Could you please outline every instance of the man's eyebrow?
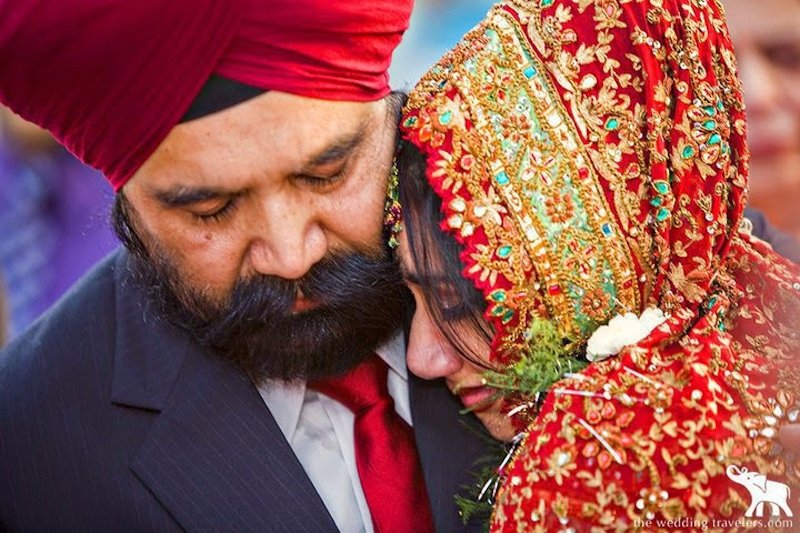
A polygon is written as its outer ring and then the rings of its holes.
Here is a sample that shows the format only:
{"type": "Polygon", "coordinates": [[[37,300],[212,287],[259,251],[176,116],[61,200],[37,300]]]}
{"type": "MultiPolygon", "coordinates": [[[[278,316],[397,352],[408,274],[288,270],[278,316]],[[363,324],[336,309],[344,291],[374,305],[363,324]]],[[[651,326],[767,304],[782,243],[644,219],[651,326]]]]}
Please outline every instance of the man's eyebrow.
{"type": "Polygon", "coordinates": [[[332,144],[325,148],[317,154],[311,157],[305,164],[301,173],[304,173],[316,167],[324,166],[331,163],[338,161],[350,154],[364,139],[366,135],[366,121],[361,123],[356,131],[352,133],[335,140],[332,144]]]}
{"type": "Polygon", "coordinates": [[[181,207],[217,198],[230,196],[232,192],[215,188],[178,186],[167,190],[157,190],[152,195],[163,204],[169,207],[181,207]]]}

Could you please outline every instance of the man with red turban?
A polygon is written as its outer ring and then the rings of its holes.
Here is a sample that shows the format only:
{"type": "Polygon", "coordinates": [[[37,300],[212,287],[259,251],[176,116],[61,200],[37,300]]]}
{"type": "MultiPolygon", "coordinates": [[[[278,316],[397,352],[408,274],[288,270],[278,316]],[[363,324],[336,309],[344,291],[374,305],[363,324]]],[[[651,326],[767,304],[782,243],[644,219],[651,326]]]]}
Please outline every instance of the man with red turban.
{"type": "Polygon", "coordinates": [[[459,528],[452,499],[479,447],[459,424],[456,404],[442,386],[417,383],[406,375],[400,332],[406,297],[397,268],[382,244],[384,204],[401,98],[390,93],[386,69],[408,21],[412,1],[220,0],[107,2],[100,0],[0,2],[0,102],[46,129],[85,162],[103,171],[118,193],[112,220],[125,247],[99,264],[66,297],[0,355],[0,528],[14,530],[83,529],[100,530],[425,531],[459,528]]]}

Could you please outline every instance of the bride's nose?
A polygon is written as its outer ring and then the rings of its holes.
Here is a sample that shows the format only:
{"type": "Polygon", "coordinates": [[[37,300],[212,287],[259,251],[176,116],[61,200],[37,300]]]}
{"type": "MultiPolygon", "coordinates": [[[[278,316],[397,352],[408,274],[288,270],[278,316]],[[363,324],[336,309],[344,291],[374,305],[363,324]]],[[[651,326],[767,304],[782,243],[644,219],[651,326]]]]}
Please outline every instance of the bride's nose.
{"type": "Polygon", "coordinates": [[[459,371],[463,364],[463,360],[452,346],[448,343],[426,311],[418,308],[413,317],[410,331],[406,357],[409,370],[418,376],[425,379],[435,379],[449,376],[459,371]]]}

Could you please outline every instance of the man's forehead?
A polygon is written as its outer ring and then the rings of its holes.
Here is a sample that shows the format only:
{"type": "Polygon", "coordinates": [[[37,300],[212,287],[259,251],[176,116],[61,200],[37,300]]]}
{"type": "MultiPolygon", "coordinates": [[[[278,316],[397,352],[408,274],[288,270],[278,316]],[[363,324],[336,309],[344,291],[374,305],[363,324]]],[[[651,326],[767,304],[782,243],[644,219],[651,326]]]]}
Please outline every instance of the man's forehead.
{"type": "Polygon", "coordinates": [[[179,182],[190,181],[189,185],[213,185],[224,179],[243,179],[255,173],[276,173],[283,174],[301,172],[309,166],[329,163],[357,150],[361,145],[372,141],[380,128],[388,127],[384,117],[386,105],[381,102],[331,102],[275,92],[268,92],[227,109],[176,126],[131,181],[147,181],[159,187],[172,186],[179,182]],[[140,175],[147,179],[139,180],[140,175]]]}
{"type": "Polygon", "coordinates": [[[212,135],[220,125],[228,129],[254,130],[260,132],[267,132],[278,138],[283,132],[316,132],[318,136],[324,134],[332,138],[337,131],[354,130],[358,125],[374,116],[385,106],[383,100],[372,102],[336,101],[305,97],[277,91],[270,91],[196,120],[175,126],[174,131],[183,129],[188,130],[205,131],[212,135]]]}
{"type": "Polygon", "coordinates": [[[254,150],[288,150],[283,155],[290,157],[296,154],[301,161],[312,157],[336,145],[343,147],[357,141],[365,140],[368,131],[377,121],[382,106],[380,102],[341,102],[302,97],[281,92],[270,92],[197,121],[198,127],[192,128],[194,122],[178,126],[176,130],[185,128],[191,137],[208,138],[211,144],[226,147],[235,147],[243,151],[249,147],[254,150]],[[235,139],[244,138],[252,141],[244,146],[235,145],[235,139]]]}

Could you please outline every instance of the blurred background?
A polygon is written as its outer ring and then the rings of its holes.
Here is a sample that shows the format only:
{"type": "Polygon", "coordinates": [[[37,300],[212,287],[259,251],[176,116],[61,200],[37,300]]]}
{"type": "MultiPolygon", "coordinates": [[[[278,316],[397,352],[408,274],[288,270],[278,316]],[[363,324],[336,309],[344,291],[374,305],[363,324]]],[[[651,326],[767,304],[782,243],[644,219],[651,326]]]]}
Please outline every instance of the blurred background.
{"type": "Polygon", "coordinates": [[[83,165],[40,128],[24,121],[0,106],[0,282],[0,301],[0,316],[5,316],[5,332],[0,331],[0,346],[3,337],[10,338],[19,333],[53,303],[91,266],[117,245],[108,221],[113,191],[101,174],[83,165]]]}
{"type": "Polygon", "coordinates": [[[393,55],[390,76],[392,87],[408,91],[427,69],[433,65],[442,54],[454,46],[464,34],[482,19],[489,9],[498,0],[414,0],[414,7],[409,28],[403,38],[402,42],[393,55]]]}
{"type": "MultiPolygon", "coordinates": [[[[42,131],[0,108],[0,344],[17,334],[68,289],[81,274],[117,245],[107,222],[114,192],[100,174],[83,166],[42,131]]],[[[748,111],[749,140],[752,152],[750,205],[759,208],[773,225],[800,240],[800,0],[723,0],[739,63],[748,111]]],[[[393,87],[407,90],[448,49],[485,14],[493,2],[485,0],[417,0],[409,31],[395,54],[390,72],[393,87]]]]}
{"type": "Polygon", "coordinates": [[[800,239],[800,0],[760,0],[753,2],[742,0],[723,0],[734,45],[747,106],[748,140],[751,151],[750,188],[749,205],[761,209],[772,224],[800,239]]]}

